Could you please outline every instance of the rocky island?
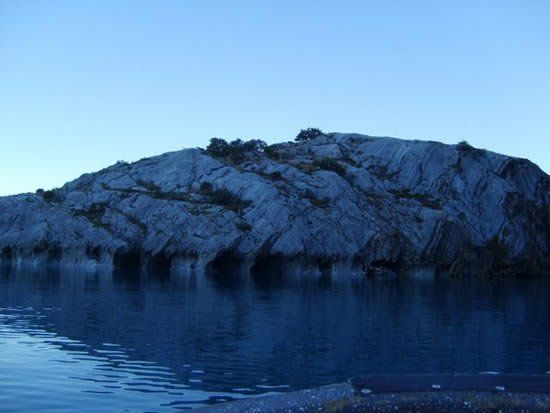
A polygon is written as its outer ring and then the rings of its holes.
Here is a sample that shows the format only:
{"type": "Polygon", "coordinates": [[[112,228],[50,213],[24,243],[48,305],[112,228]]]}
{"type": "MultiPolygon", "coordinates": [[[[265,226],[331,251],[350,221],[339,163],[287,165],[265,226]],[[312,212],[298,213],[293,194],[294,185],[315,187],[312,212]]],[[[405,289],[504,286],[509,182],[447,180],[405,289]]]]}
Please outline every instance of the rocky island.
{"type": "Polygon", "coordinates": [[[303,273],[372,275],[421,270],[450,276],[523,274],[550,270],[550,177],[530,161],[475,148],[464,142],[452,146],[437,142],[337,133],[324,133],[311,129],[301,132],[297,141],[266,146],[261,140],[226,142],[215,137],[207,149],[186,149],[130,163],[121,162],[97,172],[85,174],[60,188],[0,198],[0,248],[2,265],[9,267],[55,265],[91,270],[161,268],[176,273],[215,271],[230,269],[246,272],[276,270],[303,273]]]}

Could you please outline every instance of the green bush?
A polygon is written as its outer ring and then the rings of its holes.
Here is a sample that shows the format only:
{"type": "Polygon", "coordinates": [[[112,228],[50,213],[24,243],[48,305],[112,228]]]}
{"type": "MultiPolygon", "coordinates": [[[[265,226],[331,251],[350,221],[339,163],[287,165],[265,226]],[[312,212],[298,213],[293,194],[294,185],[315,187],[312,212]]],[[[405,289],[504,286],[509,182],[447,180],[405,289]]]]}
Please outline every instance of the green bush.
{"type": "Polygon", "coordinates": [[[61,197],[57,190],[58,189],[50,190],[46,190],[46,191],[40,188],[36,192],[36,194],[42,196],[45,202],[59,202],[61,199],[61,197]]]}
{"type": "Polygon", "coordinates": [[[218,189],[214,189],[211,183],[207,182],[203,182],[200,186],[200,190],[207,198],[208,202],[219,205],[231,210],[236,211],[246,208],[250,205],[250,201],[245,201],[241,199],[235,194],[229,190],[225,188],[218,189]]]}
{"type": "Polygon", "coordinates": [[[223,188],[218,190],[213,190],[210,195],[210,200],[214,203],[223,206],[228,209],[236,211],[248,207],[251,203],[243,200],[226,188],[223,188]]]}
{"type": "Polygon", "coordinates": [[[311,140],[323,135],[323,133],[320,129],[316,128],[308,128],[304,130],[301,130],[295,139],[297,142],[311,140]]]}
{"type": "Polygon", "coordinates": [[[461,140],[457,145],[457,149],[462,152],[467,152],[475,150],[475,148],[469,144],[466,140],[461,140]]]}
{"type": "Polygon", "coordinates": [[[342,165],[336,160],[332,158],[324,158],[313,161],[315,162],[312,163],[319,168],[325,170],[333,171],[337,173],[342,176],[343,176],[347,173],[346,168],[342,165]]]}
{"type": "Polygon", "coordinates": [[[215,137],[210,139],[210,142],[206,149],[206,152],[215,157],[222,157],[229,156],[231,152],[230,145],[224,139],[215,137]]]}
{"type": "Polygon", "coordinates": [[[242,149],[246,152],[263,152],[267,146],[266,142],[263,141],[259,139],[254,139],[243,142],[239,140],[241,143],[240,145],[242,149]]]}
{"type": "Polygon", "coordinates": [[[228,158],[235,163],[241,162],[245,158],[247,153],[263,153],[267,145],[264,141],[257,139],[246,141],[239,139],[234,140],[229,143],[223,139],[219,138],[212,138],[206,149],[207,153],[214,157],[228,158]]]}
{"type": "Polygon", "coordinates": [[[264,148],[264,152],[267,157],[271,159],[279,159],[280,157],[280,156],[279,152],[275,149],[274,145],[271,145],[264,148]]]}

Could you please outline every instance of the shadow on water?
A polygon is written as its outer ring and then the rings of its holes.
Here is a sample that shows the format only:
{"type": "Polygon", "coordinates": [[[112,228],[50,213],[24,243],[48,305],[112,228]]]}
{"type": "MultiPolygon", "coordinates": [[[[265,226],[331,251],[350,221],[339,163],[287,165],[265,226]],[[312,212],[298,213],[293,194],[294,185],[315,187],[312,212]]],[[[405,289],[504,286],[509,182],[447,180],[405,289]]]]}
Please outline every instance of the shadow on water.
{"type": "MultiPolygon", "coordinates": [[[[546,328],[550,323],[550,280],[535,278],[528,280],[420,280],[410,279],[334,280],[329,278],[285,277],[276,272],[246,276],[227,271],[221,265],[207,275],[171,276],[166,272],[117,271],[113,274],[82,274],[54,271],[3,273],[0,277],[0,359],[2,354],[3,329],[22,331],[31,338],[35,334],[67,338],[57,341],[56,346],[64,355],[74,351],[74,341],[85,348],[86,357],[98,358],[104,374],[119,374],[121,368],[133,372],[136,381],[168,394],[173,386],[187,386],[184,392],[198,391],[206,401],[211,396],[227,397],[299,389],[343,381],[349,377],[374,373],[434,373],[495,371],[517,373],[543,373],[550,370],[550,334],[546,328]],[[143,366],[148,364],[169,373],[170,380],[161,379],[143,366]],[[131,360],[143,363],[132,371],[131,360]]],[[[71,374],[86,376],[84,363],[71,357],[75,371],[71,374]]],[[[57,365],[47,366],[54,373],[57,365]]]]}

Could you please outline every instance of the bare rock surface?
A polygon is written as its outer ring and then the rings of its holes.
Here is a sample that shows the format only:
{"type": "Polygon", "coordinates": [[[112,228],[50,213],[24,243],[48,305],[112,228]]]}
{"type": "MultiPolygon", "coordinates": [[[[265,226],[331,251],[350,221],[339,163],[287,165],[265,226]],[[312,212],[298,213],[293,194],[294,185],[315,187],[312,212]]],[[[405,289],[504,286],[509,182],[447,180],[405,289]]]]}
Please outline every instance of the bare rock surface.
{"type": "Polygon", "coordinates": [[[267,152],[250,152],[237,162],[221,157],[215,158],[202,149],[187,149],[141,160],[130,164],[121,162],[95,173],[86,174],[56,190],[0,197],[0,247],[2,264],[11,266],[55,264],[92,270],[119,267],[168,267],[177,272],[197,271],[233,267],[246,272],[276,267],[298,272],[375,274],[427,268],[457,276],[472,274],[491,275],[548,271],[550,266],[550,177],[530,161],[462,145],[337,133],[331,133],[303,142],[272,145],[267,152]]]}

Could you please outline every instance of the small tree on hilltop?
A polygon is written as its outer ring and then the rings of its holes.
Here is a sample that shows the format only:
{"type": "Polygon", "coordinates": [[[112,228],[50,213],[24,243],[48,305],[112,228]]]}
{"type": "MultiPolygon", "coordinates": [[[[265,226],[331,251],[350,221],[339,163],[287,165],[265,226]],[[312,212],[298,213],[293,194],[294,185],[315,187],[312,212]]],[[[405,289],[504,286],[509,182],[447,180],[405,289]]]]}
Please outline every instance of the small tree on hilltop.
{"type": "Polygon", "coordinates": [[[259,139],[253,139],[243,143],[243,149],[247,152],[263,152],[267,146],[266,142],[259,139]]]}
{"type": "Polygon", "coordinates": [[[212,138],[206,149],[207,153],[214,157],[229,158],[233,163],[238,163],[245,159],[246,154],[255,153],[263,153],[267,145],[264,141],[258,139],[254,139],[246,141],[239,139],[235,139],[229,143],[223,139],[219,138],[212,138]]]}
{"type": "Polygon", "coordinates": [[[221,157],[230,155],[231,150],[230,145],[224,139],[215,137],[210,139],[210,142],[206,149],[206,150],[210,155],[215,156],[221,157]]]}
{"type": "Polygon", "coordinates": [[[473,151],[476,149],[467,142],[469,141],[463,140],[457,144],[457,148],[459,151],[466,152],[473,151]]]}
{"type": "Polygon", "coordinates": [[[316,128],[308,128],[304,130],[301,130],[299,134],[297,135],[295,139],[297,142],[311,140],[323,135],[323,133],[320,129],[316,128]]]}

